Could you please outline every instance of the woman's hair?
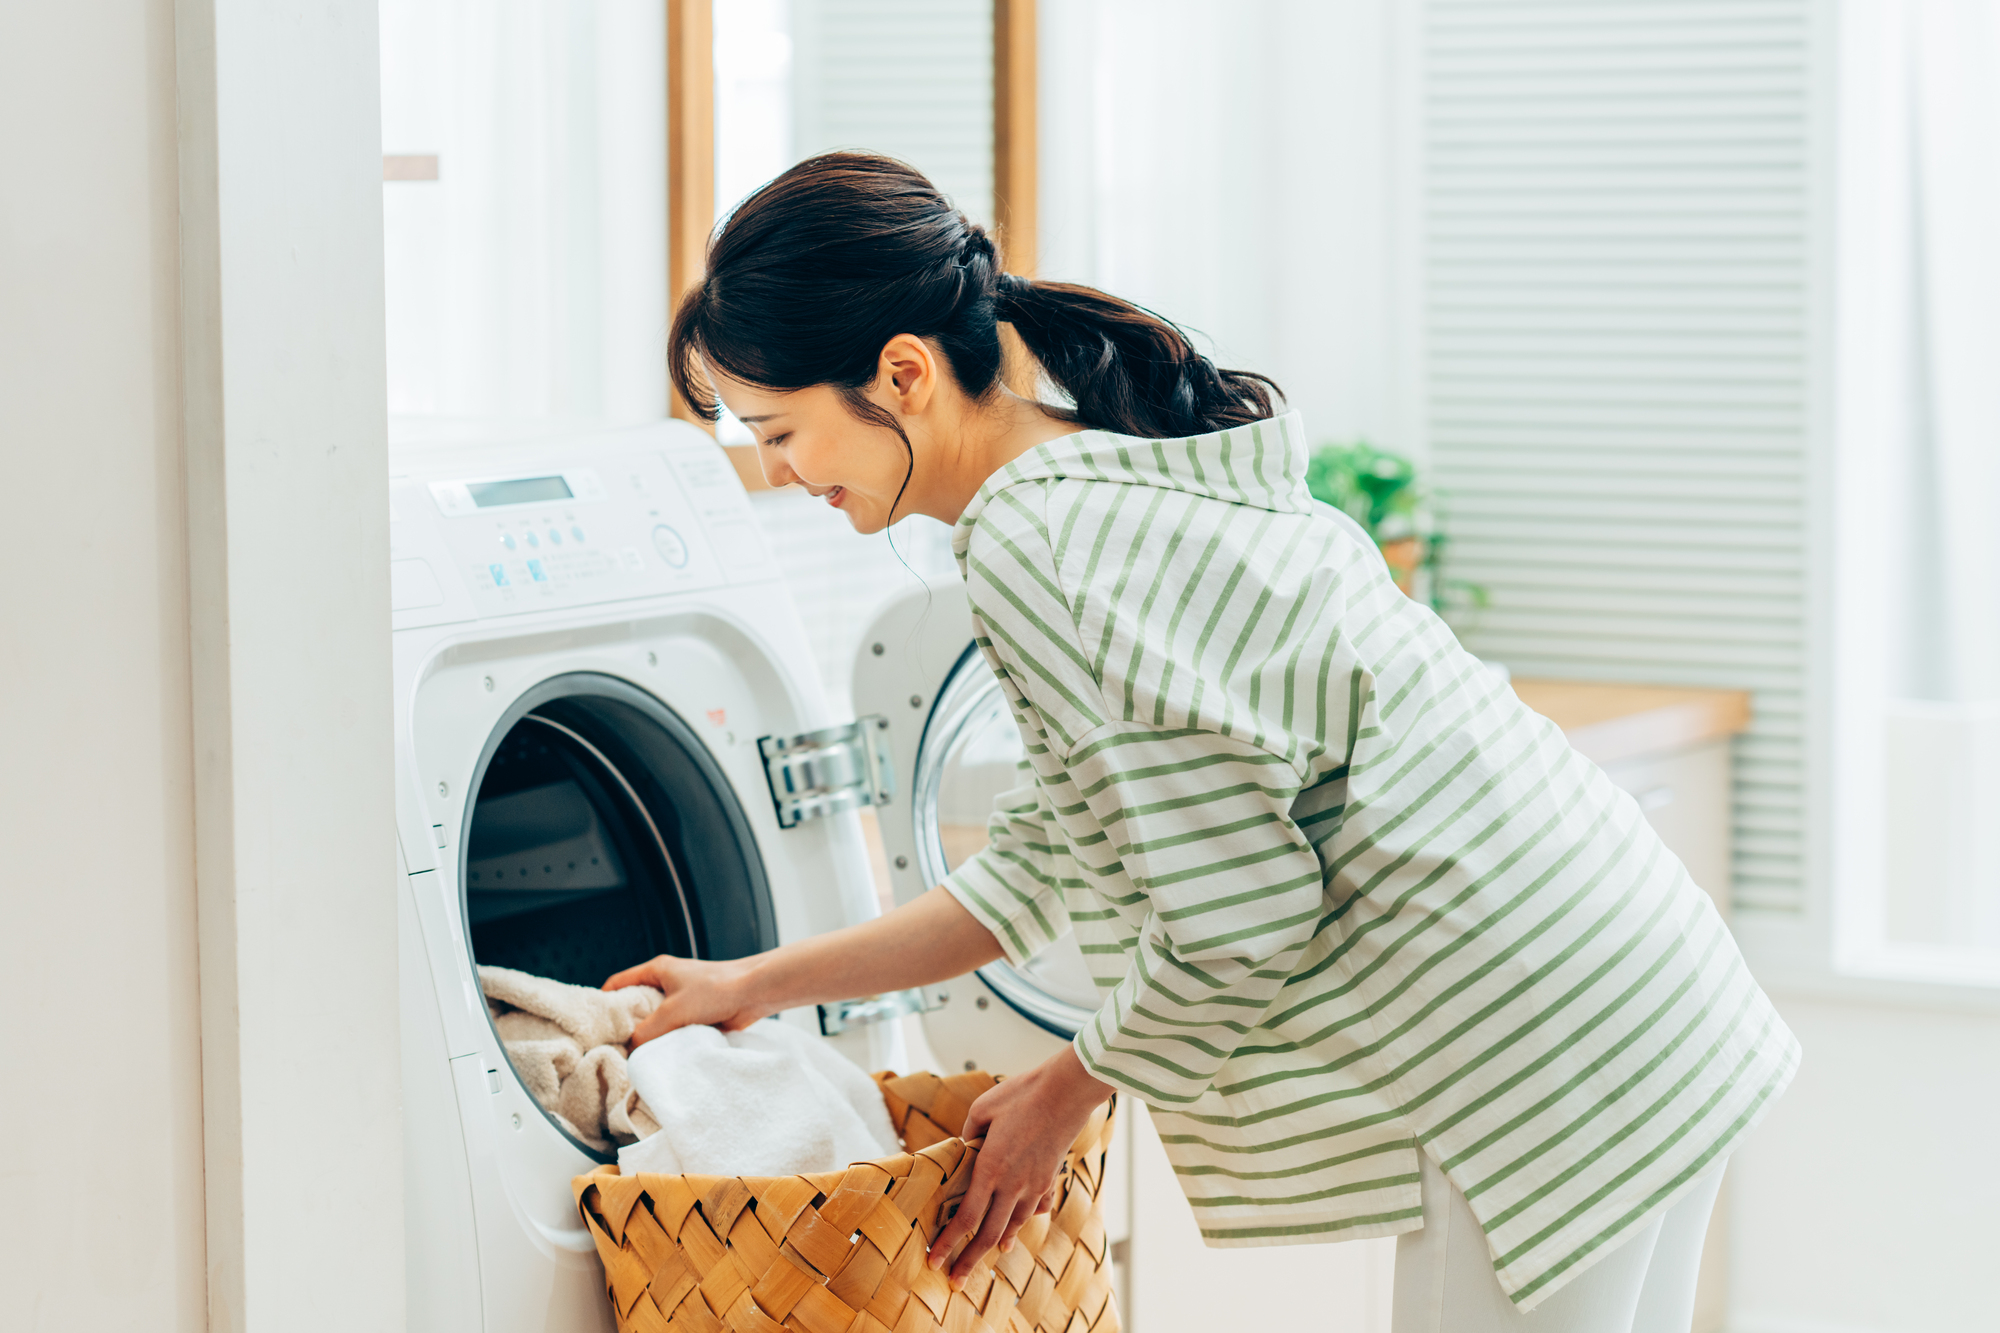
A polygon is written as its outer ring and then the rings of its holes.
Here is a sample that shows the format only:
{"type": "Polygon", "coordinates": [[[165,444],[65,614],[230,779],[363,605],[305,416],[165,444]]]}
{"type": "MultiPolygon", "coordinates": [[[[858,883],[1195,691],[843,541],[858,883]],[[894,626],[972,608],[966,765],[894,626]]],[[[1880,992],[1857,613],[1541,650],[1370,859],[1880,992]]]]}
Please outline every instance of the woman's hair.
{"type": "Polygon", "coordinates": [[[1075,404],[1067,415],[1083,426],[1146,438],[1186,437],[1269,417],[1280,391],[1267,376],[1220,369],[1196,350],[1179,328],[1149,311],[1084,285],[1033,281],[1002,272],[994,243],[913,167],[885,156],[842,152],[805,159],[753,193],[730,215],[710,244],[706,274],[683,296],[672,322],[668,360],[673,383],[686,402],[707,420],[718,415],[714,396],[695,359],[747,384],[784,391],[825,384],[837,387],[856,416],[901,432],[894,419],[860,392],[875,379],[883,346],[898,333],[928,339],[939,349],[960,387],[976,401],[995,388],[1003,362],[997,322],[1010,322],[1047,375],[1075,404]]]}

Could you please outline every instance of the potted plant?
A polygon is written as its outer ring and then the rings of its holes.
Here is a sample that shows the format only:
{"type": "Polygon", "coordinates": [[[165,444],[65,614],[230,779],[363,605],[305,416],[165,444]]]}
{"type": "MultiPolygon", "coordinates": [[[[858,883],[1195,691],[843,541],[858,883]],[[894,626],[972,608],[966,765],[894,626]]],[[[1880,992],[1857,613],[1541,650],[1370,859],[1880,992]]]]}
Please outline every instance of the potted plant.
{"type": "Polygon", "coordinates": [[[1441,560],[1446,543],[1429,488],[1422,483],[1415,465],[1407,458],[1358,442],[1322,444],[1309,458],[1306,480],[1313,497],[1337,507],[1361,524],[1379,546],[1399,588],[1442,613],[1446,608],[1446,592],[1457,594],[1476,608],[1486,605],[1486,591],[1477,585],[1441,577],[1441,560]]]}

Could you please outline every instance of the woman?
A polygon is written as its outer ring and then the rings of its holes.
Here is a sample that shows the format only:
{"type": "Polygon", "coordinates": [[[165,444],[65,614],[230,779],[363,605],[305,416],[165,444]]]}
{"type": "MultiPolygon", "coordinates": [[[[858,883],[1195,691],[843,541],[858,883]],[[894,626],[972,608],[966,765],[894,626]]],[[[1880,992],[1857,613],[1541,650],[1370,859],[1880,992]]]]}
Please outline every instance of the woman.
{"type": "Polygon", "coordinates": [[[656,984],[667,996],[635,1041],[693,1022],[737,1028],[783,1008],[939,982],[1004,956],[1017,964],[1073,927],[1103,991],[1103,1007],[1068,1050],[980,1098],[965,1131],[987,1141],[963,1205],[930,1252],[955,1283],[1036,1213],[1067,1144],[1114,1089],[1147,1101],[1208,1243],[1231,1247],[1399,1235],[1395,1329],[1510,1330],[1537,1306],[1534,1329],[1686,1329],[1701,1239],[1725,1158],[1792,1075],[1798,1052],[1708,902],[1627,798],[1457,644],[1305,491],[1303,430],[1264,376],[1217,369],[1164,320],[1093,289],[1003,275],[992,243],[907,165],[838,153],[803,162],[754,194],[726,221],[671,327],[671,373],[685,400],[713,417],[717,398],[758,435],[766,477],[825,498],[865,534],[917,513],[951,524],[984,655],[1002,683],[1026,745],[1031,780],[999,802],[988,847],[925,896],[873,922],[729,963],[661,957],[606,984],[656,984]],[[1000,322],[1009,323],[1072,408],[1020,398],[1001,382],[1000,322]]]}

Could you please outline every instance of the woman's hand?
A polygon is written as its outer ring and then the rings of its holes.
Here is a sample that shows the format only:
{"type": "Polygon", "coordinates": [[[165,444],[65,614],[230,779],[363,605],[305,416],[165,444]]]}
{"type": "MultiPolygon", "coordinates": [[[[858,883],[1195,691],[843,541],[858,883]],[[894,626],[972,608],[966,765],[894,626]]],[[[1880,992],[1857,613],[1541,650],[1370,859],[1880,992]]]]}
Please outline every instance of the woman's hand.
{"type": "Polygon", "coordinates": [[[996,1245],[1011,1251],[1017,1231],[1033,1216],[1052,1206],[1057,1172],[1069,1147],[1113,1089],[1089,1075],[1072,1049],[1067,1048],[1027,1073],[1005,1080],[978,1098],[971,1107],[961,1136],[968,1140],[984,1137],[970,1183],[957,1212],[929,1249],[929,1263],[934,1270],[943,1268],[953,1248],[968,1236],[973,1237],[947,1274],[954,1289],[961,1288],[977,1262],[996,1245]]]}
{"type": "Polygon", "coordinates": [[[712,1025],[724,1031],[739,1031],[781,1007],[760,1002],[753,993],[751,959],[713,962],[664,955],[620,972],[606,981],[601,989],[609,991],[635,986],[652,986],[664,992],[662,1003],[635,1027],[628,1049],[636,1049],[650,1040],[687,1025],[712,1025]]]}
{"type": "Polygon", "coordinates": [[[663,955],[614,975],[602,986],[605,991],[645,984],[662,990],[664,1002],[634,1030],[632,1049],[682,1026],[704,1024],[735,1032],[768,1015],[790,1008],[930,984],[973,970],[1003,956],[998,942],[945,888],[938,887],[881,917],[734,961],[702,961],[663,955]]]}

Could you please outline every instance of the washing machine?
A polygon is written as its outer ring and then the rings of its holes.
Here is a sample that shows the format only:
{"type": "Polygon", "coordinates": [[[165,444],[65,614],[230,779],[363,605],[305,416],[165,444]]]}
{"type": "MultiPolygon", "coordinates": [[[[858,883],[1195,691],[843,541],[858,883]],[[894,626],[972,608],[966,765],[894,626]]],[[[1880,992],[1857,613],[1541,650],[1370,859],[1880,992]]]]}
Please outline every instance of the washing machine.
{"type": "MultiPolygon", "coordinates": [[[[477,984],[476,966],[493,963],[588,986],[658,953],[729,959],[867,919],[880,909],[862,812],[880,829],[881,859],[897,901],[915,897],[982,843],[993,795],[1013,785],[1021,748],[997,684],[972,649],[970,613],[958,588],[915,589],[879,608],[863,637],[852,700],[828,700],[786,582],[727,457],[704,432],[676,421],[623,426],[401,422],[392,432],[391,565],[395,686],[409,1326],[430,1333],[611,1330],[598,1259],[571,1200],[570,1179],[607,1159],[542,1111],[509,1064],[477,984]]],[[[1081,957],[1067,941],[1022,970],[999,964],[942,984],[779,1016],[821,1035],[862,1068],[909,1067],[901,1034],[914,1023],[938,1065],[1012,1072],[1060,1048],[1095,1005],[1081,957]]]]}

